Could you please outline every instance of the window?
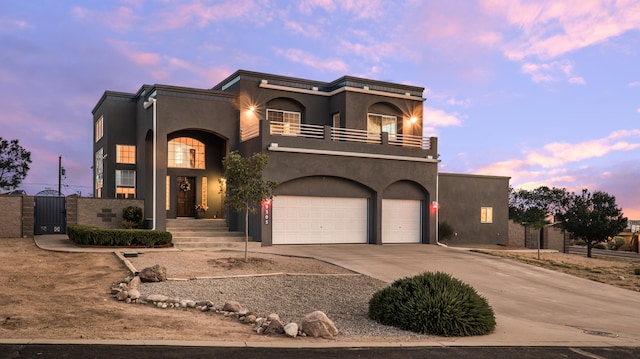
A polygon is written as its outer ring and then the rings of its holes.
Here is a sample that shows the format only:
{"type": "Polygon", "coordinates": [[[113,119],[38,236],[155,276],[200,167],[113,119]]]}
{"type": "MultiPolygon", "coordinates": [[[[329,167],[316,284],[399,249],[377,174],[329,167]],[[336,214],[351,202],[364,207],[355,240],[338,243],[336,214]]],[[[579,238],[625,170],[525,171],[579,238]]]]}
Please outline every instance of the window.
{"type": "Polygon", "coordinates": [[[481,207],[481,223],[492,223],[493,221],[493,208],[491,207],[481,207]]]}
{"type": "Polygon", "coordinates": [[[379,134],[383,132],[387,132],[390,138],[394,138],[397,133],[397,120],[396,116],[383,115],[379,114],[374,114],[368,113],[367,131],[374,134],[379,134]]]}
{"type": "Polygon", "coordinates": [[[182,168],[205,169],[205,147],[203,143],[192,138],[184,137],[169,140],[168,147],[168,167],[178,168],[182,168]]]}
{"type": "Polygon", "coordinates": [[[135,178],[136,172],[133,170],[116,170],[116,198],[135,198],[135,178]]]}
{"type": "Polygon", "coordinates": [[[98,142],[103,136],[103,116],[101,116],[95,123],[95,142],[98,142]]]}
{"type": "Polygon", "coordinates": [[[94,169],[95,175],[95,198],[102,198],[103,180],[103,160],[104,162],[103,148],[100,148],[95,155],[95,165],[94,169]]]}
{"type": "Polygon", "coordinates": [[[170,185],[171,183],[170,176],[166,176],[165,189],[165,204],[166,210],[170,210],[170,190],[171,186],[170,185]]]}
{"type": "Polygon", "coordinates": [[[341,126],[340,115],[339,111],[338,113],[333,114],[333,127],[336,128],[340,128],[341,126]]]}
{"type": "MultiPolygon", "coordinates": [[[[301,114],[299,112],[295,112],[279,110],[267,109],[267,120],[273,122],[282,127],[276,130],[275,133],[287,135],[296,135],[300,133],[301,114]]],[[[272,129],[274,128],[272,123],[272,129]]]]}
{"type": "Polygon", "coordinates": [[[116,162],[124,164],[136,164],[136,147],[128,145],[116,145],[116,162]]]}

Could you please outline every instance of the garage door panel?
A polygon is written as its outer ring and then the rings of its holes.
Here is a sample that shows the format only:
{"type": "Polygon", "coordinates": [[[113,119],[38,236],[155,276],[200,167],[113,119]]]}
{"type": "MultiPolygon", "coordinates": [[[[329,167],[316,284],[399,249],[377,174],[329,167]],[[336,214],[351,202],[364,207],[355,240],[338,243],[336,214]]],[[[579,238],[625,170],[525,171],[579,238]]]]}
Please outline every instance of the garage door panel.
{"type": "Polygon", "coordinates": [[[277,196],[273,201],[273,211],[272,244],[311,244],[334,243],[367,243],[368,202],[366,198],[307,197],[301,196],[277,196]]]}
{"type": "Polygon", "coordinates": [[[420,243],[422,230],[422,216],[421,211],[422,203],[418,200],[406,200],[384,199],[382,202],[382,243],[420,243]]]}

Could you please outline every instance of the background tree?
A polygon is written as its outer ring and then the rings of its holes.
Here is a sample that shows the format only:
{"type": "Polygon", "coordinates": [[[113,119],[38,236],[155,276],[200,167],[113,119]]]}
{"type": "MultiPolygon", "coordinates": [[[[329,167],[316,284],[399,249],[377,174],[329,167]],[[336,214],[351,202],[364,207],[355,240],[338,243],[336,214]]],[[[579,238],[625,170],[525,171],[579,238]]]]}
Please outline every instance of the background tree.
{"type": "Polygon", "coordinates": [[[276,183],[272,181],[267,181],[262,178],[262,174],[268,163],[268,156],[263,153],[257,153],[250,157],[244,158],[238,153],[234,151],[228,154],[223,160],[224,172],[224,176],[226,180],[226,189],[224,203],[235,210],[245,212],[245,262],[248,262],[248,234],[249,212],[254,213],[260,208],[264,200],[273,198],[273,193],[276,183]]]}
{"type": "Polygon", "coordinates": [[[16,139],[8,141],[0,137],[0,188],[10,190],[14,189],[20,185],[26,176],[31,162],[31,153],[19,145],[19,141],[16,139]]]}
{"type": "MultiPolygon", "coordinates": [[[[526,227],[529,226],[535,229],[539,232],[546,225],[551,224],[554,219],[561,209],[567,194],[566,189],[552,188],[542,186],[529,191],[523,189],[515,190],[510,187],[509,202],[509,218],[526,227]]],[[[540,247],[539,237],[538,236],[537,247],[539,251],[540,247]]]]}
{"type": "Polygon", "coordinates": [[[592,249],[596,244],[619,234],[627,226],[627,218],[622,216],[622,211],[616,204],[615,197],[601,191],[597,191],[592,194],[585,189],[579,194],[572,193],[566,199],[565,208],[565,212],[559,213],[558,217],[564,229],[575,237],[580,238],[585,241],[587,248],[587,257],[592,257],[592,249]]]}

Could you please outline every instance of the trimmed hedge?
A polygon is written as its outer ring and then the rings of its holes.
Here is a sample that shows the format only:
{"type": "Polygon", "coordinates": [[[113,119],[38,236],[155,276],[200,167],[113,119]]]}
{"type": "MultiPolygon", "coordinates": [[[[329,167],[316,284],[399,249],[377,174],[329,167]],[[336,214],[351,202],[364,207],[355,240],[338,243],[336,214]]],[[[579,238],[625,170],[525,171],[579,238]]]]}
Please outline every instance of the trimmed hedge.
{"type": "Polygon", "coordinates": [[[95,227],[82,225],[71,225],[67,227],[67,234],[70,240],[78,244],[84,245],[105,246],[131,246],[152,248],[156,246],[164,246],[172,244],[172,237],[171,233],[165,231],[134,229],[103,229],[95,227]]]}
{"type": "Polygon", "coordinates": [[[420,333],[443,336],[468,336],[489,334],[494,330],[496,325],[494,313],[487,301],[470,286],[446,273],[438,272],[426,272],[418,275],[397,280],[387,287],[375,293],[369,303],[369,317],[382,324],[420,333]]]}

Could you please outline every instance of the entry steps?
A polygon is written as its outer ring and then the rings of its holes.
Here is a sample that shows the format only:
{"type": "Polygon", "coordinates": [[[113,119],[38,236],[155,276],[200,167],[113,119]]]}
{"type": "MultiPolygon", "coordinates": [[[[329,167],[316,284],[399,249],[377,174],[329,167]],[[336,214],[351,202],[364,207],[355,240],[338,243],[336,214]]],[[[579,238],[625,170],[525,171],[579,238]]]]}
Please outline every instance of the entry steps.
{"type": "MultiPolygon", "coordinates": [[[[179,249],[190,250],[218,250],[228,248],[244,248],[245,237],[243,232],[229,231],[225,219],[207,219],[180,218],[176,219],[166,219],[166,230],[172,234],[174,247],[179,249]]],[[[253,242],[251,237],[249,237],[249,246],[260,246],[260,243],[253,242]]]]}

